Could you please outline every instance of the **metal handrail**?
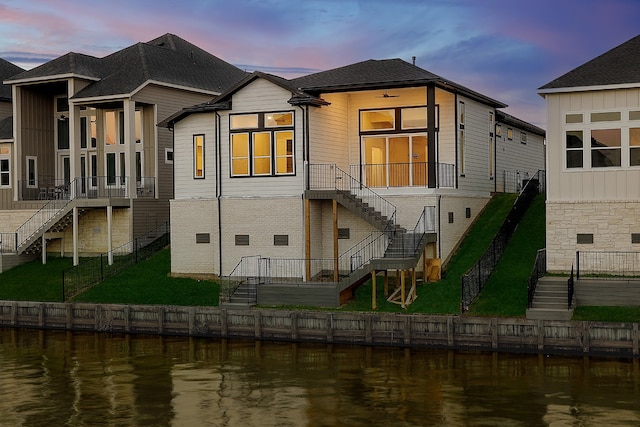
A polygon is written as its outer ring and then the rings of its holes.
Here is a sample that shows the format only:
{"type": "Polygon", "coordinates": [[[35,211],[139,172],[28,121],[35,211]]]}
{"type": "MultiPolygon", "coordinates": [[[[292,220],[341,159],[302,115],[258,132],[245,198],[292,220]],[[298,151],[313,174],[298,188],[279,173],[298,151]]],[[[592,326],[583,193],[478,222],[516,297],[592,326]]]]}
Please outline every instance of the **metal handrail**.
{"type": "Polygon", "coordinates": [[[604,278],[613,280],[618,279],[626,280],[632,278],[640,278],[640,252],[628,251],[576,251],[576,279],[583,279],[604,278]]]}
{"type": "Polygon", "coordinates": [[[347,196],[351,196],[353,200],[363,205],[371,207],[381,215],[379,219],[388,221],[388,224],[395,225],[395,219],[396,207],[388,201],[338,167],[334,164],[308,164],[309,186],[309,190],[331,190],[339,192],[347,196]]]}
{"type": "Polygon", "coordinates": [[[527,289],[528,293],[528,308],[532,308],[533,305],[533,301],[538,281],[542,277],[546,274],[546,249],[541,249],[537,251],[536,257],[532,271],[528,281],[528,285],[527,289]]]}

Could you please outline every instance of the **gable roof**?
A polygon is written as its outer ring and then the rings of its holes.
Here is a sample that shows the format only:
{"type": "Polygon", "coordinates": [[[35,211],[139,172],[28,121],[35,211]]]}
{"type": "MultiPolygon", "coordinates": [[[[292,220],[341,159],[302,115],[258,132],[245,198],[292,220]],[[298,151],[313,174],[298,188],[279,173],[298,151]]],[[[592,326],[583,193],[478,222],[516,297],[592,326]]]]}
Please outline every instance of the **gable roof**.
{"type": "Polygon", "coordinates": [[[1,84],[3,80],[20,73],[24,71],[22,68],[10,62],[0,58],[0,96],[0,100],[11,101],[12,97],[12,90],[10,85],[1,84]]]}
{"type": "Polygon", "coordinates": [[[504,123],[505,124],[509,124],[520,129],[545,137],[547,132],[545,130],[534,125],[517,118],[502,111],[496,109],[496,122],[504,123]]]}
{"type": "Polygon", "coordinates": [[[257,79],[264,79],[290,92],[292,96],[288,101],[291,105],[313,105],[318,106],[330,104],[321,98],[302,91],[294,86],[291,81],[281,77],[259,71],[255,71],[231,87],[223,93],[208,102],[185,108],[175,113],[158,124],[158,126],[172,128],[175,123],[192,114],[197,113],[211,112],[231,109],[231,102],[233,94],[244,88],[257,79]]]}
{"type": "Polygon", "coordinates": [[[593,59],[537,89],[539,93],[561,92],[561,89],[580,88],[604,86],[629,87],[638,87],[640,83],[640,35],[631,39],[593,59]]]}
{"type": "Polygon", "coordinates": [[[455,93],[459,93],[483,103],[498,108],[505,108],[506,104],[481,94],[400,59],[396,58],[383,60],[369,60],[293,79],[291,83],[304,91],[317,94],[331,92],[366,90],[424,86],[431,84],[455,93]]]}
{"type": "Polygon", "coordinates": [[[45,81],[57,76],[74,76],[94,81],[75,95],[73,99],[100,97],[129,94],[150,81],[173,86],[197,89],[204,92],[219,93],[246,76],[245,72],[175,35],[169,33],[145,43],[138,43],[102,58],[98,58],[72,52],[9,79],[7,83],[18,83],[32,81],[45,81]]]}

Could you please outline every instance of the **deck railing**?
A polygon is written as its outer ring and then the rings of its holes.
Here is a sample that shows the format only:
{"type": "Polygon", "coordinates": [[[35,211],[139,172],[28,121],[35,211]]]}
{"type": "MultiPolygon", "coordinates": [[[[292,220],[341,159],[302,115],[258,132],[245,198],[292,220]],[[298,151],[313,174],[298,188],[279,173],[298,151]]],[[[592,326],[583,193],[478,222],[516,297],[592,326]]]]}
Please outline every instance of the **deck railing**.
{"type": "Polygon", "coordinates": [[[388,201],[369,188],[352,176],[333,164],[308,164],[309,190],[333,190],[352,195],[376,211],[389,222],[395,222],[396,207],[388,201]]]}
{"type": "MultiPolygon", "coordinates": [[[[78,198],[92,199],[101,198],[129,198],[129,176],[89,176],[75,179],[71,182],[59,179],[43,178],[33,181],[29,184],[24,181],[19,181],[20,194],[20,200],[66,200],[78,198]]],[[[136,198],[156,198],[156,177],[142,177],[136,183],[136,198]]]]}
{"type": "Polygon", "coordinates": [[[612,251],[576,251],[576,279],[592,279],[596,278],[619,279],[624,280],[632,278],[640,278],[640,252],[612,251]]]}
{"type": "MultiPolygon", "coordinates": [[[[350,170],[351,176],[355,177],[365,185],[369,187],[378,188],[413,187],[428,187],[428,163],[424,162],[416,162],[414,163],[395,163],[351,165],[350,170]]],[[[448,188],[453,188],[455,185],[455,164],[436,163],[437,173],[436,182],[433,187],[448,188]]]]}

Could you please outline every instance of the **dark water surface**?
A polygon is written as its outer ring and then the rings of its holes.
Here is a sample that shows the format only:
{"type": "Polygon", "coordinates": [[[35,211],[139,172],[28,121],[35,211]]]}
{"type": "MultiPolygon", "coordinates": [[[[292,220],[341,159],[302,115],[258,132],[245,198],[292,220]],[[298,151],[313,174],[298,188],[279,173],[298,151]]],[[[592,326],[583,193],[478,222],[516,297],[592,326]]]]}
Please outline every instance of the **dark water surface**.
{"type": "Polygon", "coordinates": [[[640,375],[638,360],[603,359],[426,350],[329,345],[256,342],[252,341],[38,331],[0,328],[0,426],[417,426],[587,426],[640,425],[640,375]]]}

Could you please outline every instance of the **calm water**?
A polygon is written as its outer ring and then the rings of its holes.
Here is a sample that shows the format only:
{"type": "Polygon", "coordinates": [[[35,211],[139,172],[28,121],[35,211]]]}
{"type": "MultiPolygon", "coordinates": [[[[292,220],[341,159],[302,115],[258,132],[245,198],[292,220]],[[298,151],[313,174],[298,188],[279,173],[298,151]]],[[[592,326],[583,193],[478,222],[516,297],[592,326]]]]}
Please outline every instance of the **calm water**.
{"type": "Polygon", "coordinates": [[[640,425],[639,361],[535,356],[489,353],[463,353],[447,351],[326,345],[268,343],[246,341],[135,336],[0,329],[0,426],[7,426],[288,426],[494,426],[583,426],[640,425]]]}

